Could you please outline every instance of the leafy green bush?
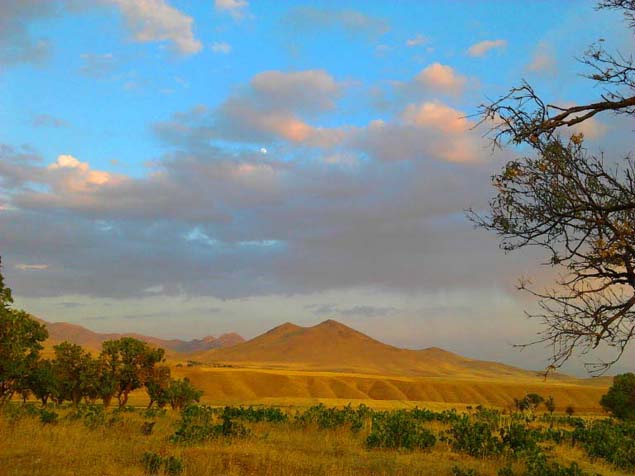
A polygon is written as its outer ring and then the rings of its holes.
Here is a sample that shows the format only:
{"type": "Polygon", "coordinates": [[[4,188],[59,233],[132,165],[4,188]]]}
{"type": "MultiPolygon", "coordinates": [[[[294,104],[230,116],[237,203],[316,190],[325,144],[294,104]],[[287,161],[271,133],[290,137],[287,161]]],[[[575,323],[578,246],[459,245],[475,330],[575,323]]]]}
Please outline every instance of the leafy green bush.
{"type": "Polygon", "coordinates": [[[600,403],[604,408],[617,418],[625,420],[635,420],[635,373],[628,373],[615,376],[613,383],[608,392],[601,398],[600,403]]]}
{"type": "Polygon", "coordinates": [[[144,452],[142,459],[142,463],[144,467],[145,474],[150,475],[157,475],[159,472],[163,463],[163,458],[159,455],[153,452],[144,452]]]}
{"type": "Polygon", "coordinates": [[[366,441],[367,446],[371,448],[391,448],[395,449],[402,448],[411,450],[416,448],[421,449],[433,447],[436,442],[436,437],[428,430],[422,427],[411,415],[404,411],[397,411],[386,414],[376,415],[373,419],[373,428],[366,441]]]}
{"type": "Polygon", "coordinates": [[[527,462],[527,468],[524,476],[588,476],[588,473],[586,473],[574,462],[567,467],[562,466],[556,462],[549,461],[544,453],[537,451],[529,455],[527,462]]]}
{"type": "Polygon", "coordinates": [[[538,430],[533,430],[524,425],[513,423],[511,425],[500,429],[501,442],[503,446],[514,454],[535,450],[537,449],[537,441],[540,437],[538,430]]]}
{"type": "Polygon", "coordinates": [[[304,412],[296,415],[295,421],[303,425],[312,424],[316,424],[323,429],[330,429],[346,425],[350,425],[351,430],[355,432],[361,430],[365,421],[372,415],[377,414],[364,405],[361,405],[354,409],[350,404],[341,409],[335,408],[328,408],[322,404],[316,406],[311,407],[304,412]]]}
{"type": "Polygon", "coordinates": [[[45,409],[47,408],[42,408],[39,413],[41,423],[48,424],[56,423],[59,415],[56,412],[45,409]]]}
{"type": "MultiPolygon", "coordinates": [[[[73,420],[82,420],[87,427],[93,429],[104,425],[108,422],[106,412],[103,406],[88,404],[84,404],[73,408],[67,415],[66,418],[73,420]]],[[[117,419],[119,412],[114,411],[111,419],[113,418],[117,419]]],[[[114,424],[114,421],[109,422],[114,424]]]]}
{"type": "Polygon", "coordinates": [[[288,419],[287,415],[278,408],[269,407],[255,408],[251,406],[247,407],[232,407],[226,406],[223,411],[223,415],[224,415],[230,418],[240,419],[251,422],[268,422],[277,423],[286,422],[288,419]]]}
{"type": "Polygon", "coordinates": [[[455,422],[449,431],[451,436],[450,443],[454,450],[466,453],[475,457],[484,457],[498,454],[501,450],[501,443],[492,433],[492,428],[488,423],[480,422],[471,422],[468,417],[464,417],[455,422]]]}
{"type": "Polygon", "coordinates": [[[224,437],[230,437],[241,438],[248,435],[248,430],[241,423],[231,420],[230,416],[224,415],[218,416],[216,411],[211,407],[199,405],[190,405],[182,411],[179,425],[171,440],[175,442],[186,443],[196,443],[215,438],[224,437]]]}
{"type": "Polygon", "coordinates": [[[610,420],[594,421],[585,427],[577,428],[573,433],[573,441],[580,442],[590,457],[595,458],[602,458],[621,469],[628,470],[635,470],[635,424],[623,422],[621,424],[615,421],[610,420]]]}
{"type": "Polygon", "coordinates": [[[166,458],[164,458],[164,474],[167,476],[178,476],[183,473],[184,467],[183,461],[179,458],[174,456],[169,456],[166,458]]]}

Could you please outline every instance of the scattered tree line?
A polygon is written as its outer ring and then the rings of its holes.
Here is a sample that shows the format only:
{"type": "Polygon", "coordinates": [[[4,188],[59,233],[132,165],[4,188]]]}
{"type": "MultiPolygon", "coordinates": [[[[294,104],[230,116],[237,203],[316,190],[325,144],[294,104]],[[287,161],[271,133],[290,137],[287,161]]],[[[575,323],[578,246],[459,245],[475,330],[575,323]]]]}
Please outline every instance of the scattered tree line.
{"type": "Polygon", "coordinates": [[[64,342],[54,346],[54,357],[50,359],[41,358],[42,342],[48,338],[46,327],[24,311],[13,308],[11,290],[5,286],[3,277],[0,272],[0,407],[17,394],[25,400],[32,395],[45,405],[50,401],[60,404],[67,401],[77,405],[83,401],[93,403],[100,399],[107,408],[115,398],[119,408],[127,404],[131,391],[145,388],[150,399],[149,407],[155,404],[160,407],[168,405],[175,409],[180,409],[201,398],[202,392],[194,387],[188,379],[174,379],[165,361],[163,349],[151,347],[145,342],[129,337],[105,341],[99,355],[95,357],[79,345],[64,342]]]}

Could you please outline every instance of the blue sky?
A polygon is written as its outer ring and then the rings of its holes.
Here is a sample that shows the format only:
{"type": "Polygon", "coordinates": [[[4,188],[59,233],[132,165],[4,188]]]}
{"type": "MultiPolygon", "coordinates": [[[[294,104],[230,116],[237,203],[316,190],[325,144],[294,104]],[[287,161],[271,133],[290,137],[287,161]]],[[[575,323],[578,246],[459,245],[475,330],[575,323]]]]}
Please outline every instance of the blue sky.
{"type": "MultiPolygon", "coordinates": [[[[594,1],[490,2],[374,1],[348,2],[120,0],[8,1],[0,5],[0,243],[5,272],[22,306],[46,319],[78,322],[97,330],[130,330],[165,336],[191,337],[236,330],[249,337],[287,320],[308,325],[327,318],[335,318],[391,343],[415,348],[435,345],[476,357],[503,360],[528,367],[541,367],[548,354],[520,355],[510,344],[530,340],[538,327],[521,316],[533,303],[513,290],[516,277],[527,272],[548,283],[548,272],[536,266],[536,254],[503,255],[494,238],[474,229],[462,213],[468,207],[482,208],[490,194],[489,177],[515,150],[492,152],[482,130],[473,130],[478,105],[503,93],[524,78],[549,100],[565,104],[591,101],[600,93],[580,75],[584,69],[573,59],[601,37],[614,48],[631,48],[633,39],[618,13],[594,11],[594,1]]],[[[622,124],[606,117],[585,125],[585,137],[594,148],[611,148],[624,141],[622,124]]]]}

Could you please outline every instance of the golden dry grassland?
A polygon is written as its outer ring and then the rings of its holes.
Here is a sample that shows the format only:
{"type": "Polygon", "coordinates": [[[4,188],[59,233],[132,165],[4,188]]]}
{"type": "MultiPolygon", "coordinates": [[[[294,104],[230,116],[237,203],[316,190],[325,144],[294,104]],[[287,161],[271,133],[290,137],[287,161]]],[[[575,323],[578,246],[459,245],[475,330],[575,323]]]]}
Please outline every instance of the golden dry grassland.
{"type": "MultiPolygon", "coordinates": [[[[368,431],[351,432],[350,428],[322,429],[315,426],[301,427],[291,422],[275,423],[246,423],[250,433],[246,438],[220,438],[193,445],[187,445],[171,442],[169,438],[174,432],[179,420],[178,412],[168,411],[162,415],[147,417],[140,408],[132,412],[124,412],[112,423],[90,427],[82,420],[70,420],[63,414],[71,410],[61,410],[58,423],[42,424],[38,418],[25,416],[14,420],[0,415],[0,476],[139,476],[145,474],[142,459],[145,452],[151,452],[164,456],[174,456],[183,461],[183,476],[354,476],[452,475],[455,466],[465,470],[474,469],[478,475],[495,475],[508,461],[499,457],[475,458],[453,451],[447,442],[437,442],[431,450],[400,450],[368,449],[365,444],[368,431]],[[142,434],[144,421],[156,421],[152,434],[142,434]]],[[[564,465],[577,462],[583,470],[595,475],[614,476],[627,474],[600,462],[591,462],[580,449],[558,444],[549,451],[554,460],[564,465]]],[[[447,427],[439,422],[430,422],[428,428],[439,435],[447,427]]],[[[512,462],[515,474],[524,474],[522,461],[512,462]]]]}

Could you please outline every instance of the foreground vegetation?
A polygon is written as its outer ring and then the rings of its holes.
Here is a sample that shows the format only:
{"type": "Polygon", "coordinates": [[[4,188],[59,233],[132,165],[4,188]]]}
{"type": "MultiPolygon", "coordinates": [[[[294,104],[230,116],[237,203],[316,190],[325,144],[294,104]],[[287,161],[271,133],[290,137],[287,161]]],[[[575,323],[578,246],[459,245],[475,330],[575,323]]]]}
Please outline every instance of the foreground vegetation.
{"type": "Polygon", "coordinates": [[[125,406],[109,410],[100,405],[38,405],[13,403],[6,405],[0,418],[0,475],[48,475],[76,474],[125,475],[155,474],[196,476],[201,475],[433,475],[567,476],[632,474],[635,470],[635,424],[608,419],[582,418],[528,410],[506,414],[498,410],[479,407],[462,414],[452,410],[437,412],[424,409],[377,411],[364,406],[337,408],[321,406],[299,409],[187,406],[180,412],[158,408],[146,409],[125,406]]]}

